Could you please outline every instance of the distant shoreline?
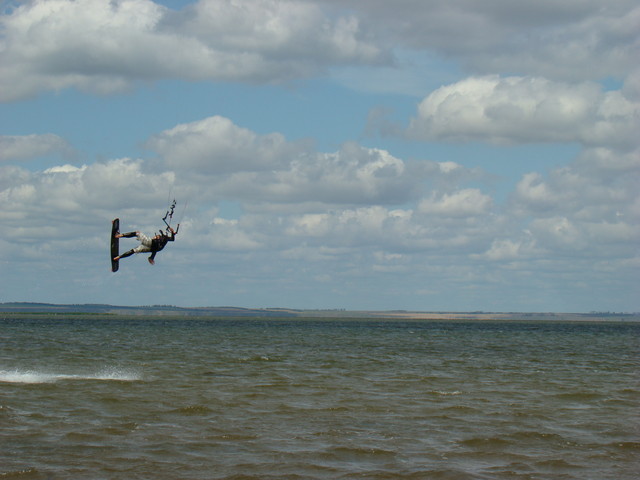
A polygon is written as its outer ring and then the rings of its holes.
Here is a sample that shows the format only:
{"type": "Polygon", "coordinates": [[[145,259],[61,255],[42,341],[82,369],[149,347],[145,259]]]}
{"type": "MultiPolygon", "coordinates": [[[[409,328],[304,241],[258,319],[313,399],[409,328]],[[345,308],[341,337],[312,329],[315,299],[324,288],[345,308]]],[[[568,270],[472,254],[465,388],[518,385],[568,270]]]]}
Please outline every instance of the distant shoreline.
{"type": "Polygon", "coordinates": [[[116,317],[121,316],[136,316],[145,317],[149,316],[211,318],[243,318],[304,319],[373,319],[406,320],[459,321],[477,320],[482,321],[595,321],[640,322],[640,313],[618,313],[612,312],[573,313],[535,312],[431,312],[396,310],[386,311],[312,310],[280,308],[269,308],[257,309],[237,307],[179,307],[168,305],[138,306],[121,306],[102,304],[57,304],[18,302],[11,303],[0,303],[0,314],[18,317],[29,315],[55,316],[66,315],[93,317],[98,316],[116,317]]]}

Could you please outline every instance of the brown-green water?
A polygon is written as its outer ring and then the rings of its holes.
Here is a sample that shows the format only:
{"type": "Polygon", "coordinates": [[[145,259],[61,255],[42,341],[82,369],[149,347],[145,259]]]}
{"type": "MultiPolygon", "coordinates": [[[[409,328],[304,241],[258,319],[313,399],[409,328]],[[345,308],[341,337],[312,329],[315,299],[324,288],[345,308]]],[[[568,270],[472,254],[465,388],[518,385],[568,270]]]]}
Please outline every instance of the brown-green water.
{"type": "Polygon", "coordinates": [[[640,385],[639,324],[486,322],[314,321],[240,320],[78,319],[71,318],[19,318],[0,320],[0,479],[525,479],[636,480],[640,465],[640,385]]]}

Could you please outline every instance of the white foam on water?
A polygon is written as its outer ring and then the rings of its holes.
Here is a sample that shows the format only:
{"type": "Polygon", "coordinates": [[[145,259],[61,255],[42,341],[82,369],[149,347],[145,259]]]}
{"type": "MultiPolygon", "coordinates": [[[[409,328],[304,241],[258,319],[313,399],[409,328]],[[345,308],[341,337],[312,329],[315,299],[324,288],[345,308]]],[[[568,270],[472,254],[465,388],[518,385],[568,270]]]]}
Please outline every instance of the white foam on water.
{"type": "Polygon", "coordinates": [[[106,369],[95,373],[85,374],[74,374],[52,373],[29,370],[0,370],[0,382],[9,383],[35,384],[48,383],[53,383],[58,381],[79,380],[118,381],[136,381],[141,379],[140,375],[132,371],[113,369],[106,369]]]}
{"type": "Polygon", "coordinates": [[[111,369],[107,369],[101,371],[90,379],[110,381],[137,381],[142,379],[141,375],[136,372],[131,370],[111,369]]]}
{"type": "Polygon", "coordinates": [[[0,382],[11,383],[49,383],[55,381],[51,375],[28,371],[12,371],[0,370],[0,382]]]}

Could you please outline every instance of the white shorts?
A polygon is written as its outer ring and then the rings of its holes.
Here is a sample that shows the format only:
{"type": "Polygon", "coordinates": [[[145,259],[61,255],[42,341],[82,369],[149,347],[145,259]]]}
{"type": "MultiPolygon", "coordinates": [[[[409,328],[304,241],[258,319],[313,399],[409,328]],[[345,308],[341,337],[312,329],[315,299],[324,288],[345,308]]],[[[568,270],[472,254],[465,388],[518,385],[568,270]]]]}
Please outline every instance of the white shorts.
{"type": "Polygon", "coordinates": [[[151,252],[152,239],[144,234],[139,232],[137,235],[137,240],[141,242],[141,244],[132,250],[136,253],[140,253],[151,252]]]}

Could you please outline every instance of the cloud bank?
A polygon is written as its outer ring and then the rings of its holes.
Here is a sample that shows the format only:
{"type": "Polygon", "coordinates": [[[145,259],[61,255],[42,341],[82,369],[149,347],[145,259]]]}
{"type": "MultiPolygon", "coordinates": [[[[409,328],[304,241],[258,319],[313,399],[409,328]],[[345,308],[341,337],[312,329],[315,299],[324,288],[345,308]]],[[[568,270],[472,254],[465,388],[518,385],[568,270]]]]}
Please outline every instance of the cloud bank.
{"type": "Polygon", "coordinates": [[[506,144],[544,142],[549,143],[568,143],[575,142],[588,146],[605,145],[618,148],[628,149],[638,145],[637,132],[640,128],[640,103],[628,99],[619,91],[603,92],[599,86],[593,83],[570,84],[554,82],[541,78],[491,76],[487,77],[472,77],[451,85],[441,87],[432,93],[419,104],[417,116],[413,118],[408,129],[408,136],[419,140],[466,141],[486,141],[506,144]]]}
{"type": "Polygon", "coordinates": [[[0,61],[4,66],[0,73],[0,101],[14,101],[30,97],[45,91],[74,87],[91,93],[108,94],[130,89],[135,83],[171,78],[193,81],[235,81],[255,83],[277,83],[317,74],[332,65],[347,63],[375,64],[384,61],[386,54],[362,32],[357,18],[352,16],[328,17],[313,3],[301,1],[283,2],[241,0],[237,1],[202,0],[177,12],[148,0],[123,0],[111,2],[100,0],[50,0],[29,2],[15,7],[1,18],[0,61]]]}
{"type": "MultiPolygon", "coordinates": [[[[402,308],[490,309],[516,305],[521,309],[586,309],[611,303],[635,307],[638,301],[631,293],[640,265],[640,136],[640,7],[633,0],[541,2],[447,0],[351,1],[198,0],[178,10],[147,0],[50,0],[7,4],[0,19],[0,101],[32,113],[61,102],[149,90],[153,83],[172,80],[181,91],[195,81],[213,91],[221,85],[242,83],[268,96],[265,85],[285,85],[290,98],[314,95],[319,87],[333,102],[340,73],[349,70],[351,91],[339,93],[355,103],[370,103],[370,116],[387,121],[384,132],[367,131],[363,139],[336,134],[321,148],[314,144],[314,131],[298,116],[293,131],[308,131],[307,141],[267,122],[250,126],[200,97],[210,111],[186,118],[193,110],[168,111],[160,126],[135,139],[145,153],[87,155],[54,124],[34,121],[29,132],[9,124],[0,135],[0,218],[5,232],[0,241],[0,257],[8,278],[28,278],[33,294],[69,296],[54,280],[60,274],[81,286],[87,298],[105,302],[104,291],[118,291],[131,303],[139,302],[125,281],[88,267],[104,256],[105,227],[116,214],[127,228],[154,231],[171,196],[180,197],[182,236],[163,256],[174,269],[162,271],[176,293],[163,284],[150,286],[146,298],[174,294],[175,303],[206,304],[214,293],[224,292],[226,303],[257,306],[347,306],[402,308]],[[490,157],[474,163],[460,154],[459,145],[482,146],[496,152],[514,152],[517,176],[508,167],[498,180],[490,157]],[[532,145],[575,146],[573,156],[562,161],[526,163],[516,155],[532,145]],[[383,116],[393,101],[414,109],[391,122],[383,116]],[[384,67],[384,79],[374,74],[384,67]],[[298,297],[305,305],[290,304],[298,297]]],[[[339,130],[349,102],[312,114],[329,131],[339,130]]],[[[112,137],[131,126],[127,118],[111,121],[112,137]]],[[[145,275],[132,264],[127,279],[139,285],[145,275]]],[[[269,113],[282,117],[284,106],[269,113]]]]}

